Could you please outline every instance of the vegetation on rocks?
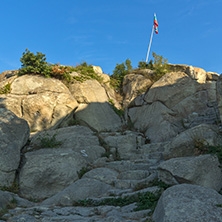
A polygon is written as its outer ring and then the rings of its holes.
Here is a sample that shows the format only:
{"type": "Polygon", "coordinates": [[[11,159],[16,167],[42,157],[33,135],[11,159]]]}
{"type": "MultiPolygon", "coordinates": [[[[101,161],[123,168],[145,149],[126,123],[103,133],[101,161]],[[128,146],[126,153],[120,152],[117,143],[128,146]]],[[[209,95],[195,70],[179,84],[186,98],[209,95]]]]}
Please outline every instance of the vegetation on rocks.
{"type": "Polygon", "coordinates": [[[6,94],[10,93],[11,89],[11,83],[9,83],[4,86],[5,87],[0,88],[0,94],[6,94]]]}
{"type": "Polygon", "coordinates": [[[120,64],[118,62],[114,70],[112,75],[110,76],[111,80],[111,85],[116,91],[117,92],[121,94],[122,92],[122,87],[124,76],[130,73],[133,69],[131,65],[131,63],[130,59],[126,59],[126,61],[125,62],[120,64]]]}
{"type": "Polygon", "coordinates": [[[125,110],[121,109],[116,108],[112,99],[109,99],[109,103],[112,108],[116,114],[120,117],[123,117],[124,113],[124,111],[125,110]]]}
{"type": "Polygon", "coordinates": [[[18,194],[19,190],[19,186],[17,182],[12,182],[14,183],[10,186],[0,186],[0,190],[2,191],[6,191],[11,192],[17,194],[18,194]]]}
{"type": "Polygon", "coordinates": [[[57,140],[56,138],[56,134],[52,135],[54,136],[49,136],[47,133],[46,136],[39,139],[40,141],[40,147],[43,148],[55,148],[60,146],[61,144],[62,146],[62,142],[57,140]]]}
{"type": "Polygon", "coordinates": [[[90,167],[83,167],[80,169],[81,170],[77,172],[79,180],[80,179],[81,179],[85,173],[89,172],[92,168],[90,167]]]}
{"type": "Polygon", "coordinates": [[[8,213],[9,208],[10,209],[12,209],[16,208],[17,204],[17,201],[14,197],[7,205],[7,206],[0,210],[0,220],[4,220],[3,216],[8,213]]]}
{"type": "Polygon", "coordinates": [[[22,67],[19,71],[19,75],[28,74],[40,74],[46,76],[46,77],[50,77],[51,70],[52,70],[50,66],[46,61],[46,59],[45,54],[43,54],[39,52],[36,53],[36,55],[28,50],[27,48],[24,53],[23,51],[23,55],[20,59],[21,63],[22,63],[22,67]]]}
{"type": "Polygon", "coordinates": [[[153,52],[153,56],[154,60],[150,60],[148,64],[144,61],[140,61],[138,64],[138,68],[133,69],[130,59],[128,59],[123,63],[119,64],[118,62],[114,70],[112,75],[110,76],[111,80],[111,85],[116,91],[118,93],[122,94],[122,89],[124,76],[132,72],[134,73],[138,73],[142,74],[153,82],[155,82],[158,80],[169,71],[168,69],[167,58],[166,60],[163,56],[157,55],[157,54],[153,52]],[[139,71],[143,69],[149,69],[154,71],[154,75],[147,76],[139,71]]]}
{"type": "Polygon", "coordinates": [[[106,205],[113,206],[117,206],[121,207],[126,206],[135,202],[137,207],[133,210],[135,211],[139,211],[147,209],[149,209],[151,210],[150,214],[152,214],[163,191],[164,190],[158,190],[160,191],[152,192],[138,193],[136,194],[123,197],[113,198],[104,198],[106,199],[96,201],[92,199],[88,199],[82,200],[79,201],[74,203],[75,206],[80,206],[89,207],[106,205]]]}
{"type": "Polygon", "coordinates": [[[163,57],[164,56],[158,55],[154,52],[153,51],[152,55],[154,59],[154,61],[152,60],[147,64],[146,62],[142,61],[141,60],[138,64],[138,68],[139,70],[144,69],[150,69],[154,71],[154,75],[150,76],[149,78],[154,82],[158,81],[159,79],[169,71],[167,62],[168,60],[163,57]]]}
{"type": "Polygon", "coordinates": [[[58,64],[60,63],[54,64],[47,63],[46,60],[45,54],[38,52],[35,54],[26,49],[23,53],[23,55],[20,59],[22,66],[19,71],[19,75],[30,74],[37,74],[42,75],[46,77],[53,77],[67,82],[71,82],[73,80],[81,81],[82,82],[88,79],[95,79],[100,82],[102,81],[102,77],[98,75],[94,72],[93,67],[85,62],[84,62],[79,65],[75,67],[71,66],[66,66],[58,64]],[[73,77],[69,74],[73,72],[77,72],[79,75],[73,77]]]}
{"type": "Polygon", "coordinates": [[[203,140],[198,140],[194,141],[195,143],[195,147],[198,155],[205,154],[213,154],[217,156],[220,163],[222,164],[222,145],[220,145],[214,146],[210,145],[203,140]]]}

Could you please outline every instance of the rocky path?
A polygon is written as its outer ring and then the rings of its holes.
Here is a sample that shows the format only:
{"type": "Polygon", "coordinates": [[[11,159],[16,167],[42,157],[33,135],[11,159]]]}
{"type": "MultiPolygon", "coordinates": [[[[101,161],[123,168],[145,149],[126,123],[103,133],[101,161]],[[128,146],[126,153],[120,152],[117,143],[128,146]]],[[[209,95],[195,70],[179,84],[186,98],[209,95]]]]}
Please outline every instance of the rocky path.
{"type": "Polygon", "coordinates": [[[155,193],[161,189],[153,183],[157,177],[156,166],[161,160],[161,153],[155,152],[157,153],[144,154],[145,148],[142,154],[142,150],[135,155],[133,160],[112,161],[108,162],[104,161],[105,157],[100,159],[102,160],[96,161],[98,167],[84,174],[81,180],[92,179],[101,181],[111,185],[113,189],[109,189],[106,193],[99,198],[91,198],[90,201],[85,200],[80,203],[73,203],[73,205],[87,205],[85,206],[55,206],[50,203],[50,198],[42,202],[38,203],[24,202],[24,199],[19,199],[15,194],[13,198],[17,200],[17,207],[14,209],[9,209],[2,217],[3,220],[12,221],[46,222],[53,221],[61,221],[96,222],[145,221],[151,221],[150,216],[151,209],[138,208],[138,203],[134,198],[141,195],[145,195],[149,193],[155,193]],[[149,155],[150,159],[146,159],[149,155]],[[122,203],[120,202],[125,202],[126,204],[122,203]],[[135,211],[136,208],[139,211],[135,211]]]}

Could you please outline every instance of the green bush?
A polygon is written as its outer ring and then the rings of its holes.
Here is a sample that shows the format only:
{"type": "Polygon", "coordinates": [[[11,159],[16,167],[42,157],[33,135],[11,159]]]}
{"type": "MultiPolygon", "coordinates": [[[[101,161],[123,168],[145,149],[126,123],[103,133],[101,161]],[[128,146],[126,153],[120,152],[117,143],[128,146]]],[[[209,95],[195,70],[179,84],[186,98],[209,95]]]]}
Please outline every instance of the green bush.
{"type": "Polygon", "coordinates": [[[75,67],[70,67],[71,72],[77,72],[82,76],[77,76],[73,78],[77,81],[78,81],[82,82],[88,79],[95,79],[99,82],[102,82],[103,80],[103,78],[97,74],[95,72],[92,65],[88,65],[86,62],[82,62],[81,64],[75,67]]]}
{"type": "Polygon", "coordinates": [[[138,64],[138,68],[141,69],[153,69],[153,60],[149,60],[151,61],[147,64],[145,61],[140,61],[138,64]]]}
{"type": "Polygon", "coordinates": [[[54,136],[49,136],[47,133],[44,137],[40,138],[39,137],[40,143],[40,148],[54,148],[58,147],[62,145],[62,141],[58,141],[56,138],[56,134],[52,135],[54,136]]]}
{"type": "Polygon", "coordinates": [[[136,202],[136,209],[135,207],[134,211],[139,211],[149,209],[151,210],[150,214],[152,214],[163,191],[164,190],[160,190],[155,192],[151,192],[139,193],[134,195],[121,197],[115,198],[107,198],[100,201],[101,200],[96,201],[91,199],[80,200],[74,203],[74,206],[78,206],[91,207],[106,205],[111,206],[118,206],[122,207],[136,202]]]}
{"type": "Polygon", "coordinates": [[[6,94],[10,93],[11,89],[11,83],[6,84],[3,88],[0,88],[0,94],[6,94]]]}
{"type": "Polygon", "coordinates": [[[112,75],[110,76],[111,82],[110,82],[112,87],[118,92],[121,94],[122,92],[122,87],[124,76],[132,71],[133,69],[131,65],[131,63],[130,59],[127,59],[125,62],[125,63],[118,64],[118,62],[114,70],[112,75]]]}
{"type": "Polygon", "coordinates": [[[46,59],[45,54],[38,52],[35,54],[26,49],[23,53],[23,55],[20,60],[22,64],[21,66],[22,66],[19,71],[19,75],[30,74],[35,74],[42,75],[46,77],[52,77],[65,81],[65,83],[69,82],[73,79],[74,80],[80,81],[82,82],[88,79],[95,79],[100,82],[102,82],[102,77],[98,75],[94,72],[93,67],[92,65],[88,65],[85,61],[79,65],[75,67],[69,66],[59,65],[59,63],[55,64],[50,64],[46,62],[46,59]],[[77,72],[81,75],[72,78],[70,74],[72,72],[77,72]]]}
{"type": "Polygon", "coordinates": [[[41,74],[47,76],[45,77],[50,77],[50,74],[52,69],[50,65],[46,62],[46,58],[45,55],[39,52],[38,51],[36,55],[27,49],[23,52],[23,56],[20,58],[21,64],[22,62],[22,67],[19,71],[20,76],[21,75],[26,74],[41,74]]]}

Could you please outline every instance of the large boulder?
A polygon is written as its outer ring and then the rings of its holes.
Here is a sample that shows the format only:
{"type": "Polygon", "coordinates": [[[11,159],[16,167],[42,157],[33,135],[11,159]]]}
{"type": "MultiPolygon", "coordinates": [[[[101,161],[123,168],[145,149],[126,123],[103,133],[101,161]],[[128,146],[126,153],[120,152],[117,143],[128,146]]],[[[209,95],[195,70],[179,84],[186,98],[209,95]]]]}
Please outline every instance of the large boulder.
{"type": "Polygon", "coordinates": [[[139,130],[141,132],[145,132],[146,137],[150,139],[151,142],[162,142],[170,139],[178,134],[180,130],[179,125],[179,123],[177,127],[175,116],[175,113],[162,103],[157,101],[158,102],[155,102],[150,105],[144,105],[140,107],[136,107],[130,108],[128,114],[135,128],[139,130]]]}
{"type": "Polygon", "coordinates": [[[30,145],[27,149],[25,155],[25,162],[20,173],[20,192],[25,197],[30,197],[36,199],[43,199],[51,196],[62,190],[78,179],[82,169],[86,169],[92,162],[101,157],[101,155],[105,153],[105,149],[99,145],[99,140],[89,128],[82,126],[73,126],[37,133],[31,140],[30,145]]]}
{"type": "Polygon", "coordinates": [[[78,172],[81,168],[86,166],[86,161],[84,157],[79,153],[75,152],[71,150],[64,150],[55,148],[49,149],[46,148],[31,152],[25,154],[26,161],[20,172],[19,180],[20,180],[19,184],[20,190],[21,195],[26,198],[30,198],[38,200],[44,199],[52,196],[71,184],[78,179],[78,172]]]}
{"type": "Polygon", "coordinates": [[[222,75],[220,75],[217,81],[217,98],[218,108],[219,110],[220,120],[222,120],[222,75]]]}
{"type": "Polygon", "coordinates": [[[188,66],[187,70],[186,68],[186,73],[193,79],[197,80],[198,83],[205,83],[207,78],[207,76],[206,71],[201,68],[191,66],[188,66]]]}
{"type": "Polygon", "coordinates": [[[206,72],[200,69],[197,73],[198,75],[204,73],[205,78],[202,82],[201,77],[197,77],[189,75],[184,72],[174,72],[168,73],[152,85],[152,86],[145,94],[143,98],[143,103],[137,106],[134,102],[135,107],[129,108],[129,115],[130,119],[134,124],[136,128],[145,132],[146,136],[150,138],[152,142],[160,142],[169,140],[185,129],[191,127],[198,125],[202,123],[213,124],[218,121],[218,110],[216,102],[216,86],[215,82],[206,82],[206,72]],[[190,122],[189,117],[194,113],[197,115],[190,122]],[[200,80],[198,83],[197,79],[200,80]]]}
{"type": "Polygon", "coordinates": [[[17,78],[12,82],[11,87],[11,93],[8,95],[0,95],[0,107],[5,107],[15,113],[19,117],[25,119],[28,123],[30,127],[31,131],[39,131],[45,129],[54,128],[61,124],[64,119],[67,118],[78,105],[77,101],[73,97],[70,93],[67,87],[60,81],[56,79],[52,78],[47,78],[40,76],[28,75],[24,75],[17,78]]]}
{"type": "Polygon", "coordinates": [[[42,141],[46,140],[50,141],[50,140],[56,144],[57,141],[59,144],[58,148],[63,150],[70,149],[84,156],[87,163],[90,163],[94,161],[100,157],[105,151],[105,149],[101,146],[97,137],[92,130],[91,130],[87,127],[81,126],[75,125],[77,126],[72,126],[58,129],[41,132],[40,132],[34,136],[33,137],[30,143],[28,150],[39,149],[42,145],[42,141]]]}
{"type": "Polygon", "coordinates": [[[4,108],[0,108],[0,154],[1,152],[0,159],[0,186],[10,186],[13,184],[15,177],[16,170],[17,170],[20,162],[20,158],[21,150],[26,143],[27,143],[29,136],[29,127],[26,121],[17,117],[17,116],[10,111],[4,108]]]}
{"type": "Polygon", "coordinates": [[[83,82],[79,82],[77,81],[69,86],[70,91],[73,96],[78,102],[79,103],[83,103],[87,104],[89,103],[96,102],[103,103],[108,101],[108,98],[105,90],[96,79],[91,79],[83,82]]]}
{"type": "Polygon", "coordinates": [[[2,209],[3,210],[7,209],[9,205],[9,208],[13,206],[11,205],[15,205],[15,207],[22,207],[26,208],[27,207],[31,207],[35,205],[36,204],[25,199],[21,198],[16,194],[9,192],[0,190],[0,213],[2,209]]]}
{"type": "Polygon", "coordinates": [[[48,205],[67,206],[71,206],[76,202],[79,200],[83,200],[87,198],[91,198],[104,196],[107,194],[108,197],[108,191],[113,188],[113,187],[105,183],[95,179],[84,178],[77,181],[62,191],[55,195],[50,198],[49,198],[42,202],[42,205],[48,205]]]}
{"type": "Polygon", "coordinates": [[[156,208],[152,217],[155,222],[184,222],[182,221],[191,222],[207,222],[212,221],[217,222],[221,222],[222,214],[221,205],[222,201],[222,197],[219,193],[214,190],[195,185],[181,184],[183,185],[177,185],[167,189],[162,195],[159,200],[156,208]]]}
{"type": "Polygon", "coordinates": [[[123,106],[126,107],[127,107],[130,102],[139,95],[145,92],[152,84],[151,80],[142,75],[134,74],[129,74],[125,76],[123,80],[123,89],[124,97],[123,106]]]}
{"type": "Polygon", "coordinates": [[[80,121],[80,123],[90,127],[91,128],[97,131],[116,131],[120,129],[122,124],[121,125],[121,120],[119,116],[116,114],[112,108],[107,102],[103,103],[97,103],[84,104],[80,104],[78,108],[75,113],[75,118],[80,121]]]}
{"type": "Polygon", "coordinates": [[[102,136],[105,143],[106,143],[112,152],[114,156],[118,155],[118,158],[129,160],[127,159],[136,159],[137,157],[137,155],[136,155],[141,146],[145,144],[145,139],[141,133],[139,133],[131,131],[126,131],[123,133],[105,133],[101,134],[101,138],[102,136]]]}
{"type": "Polygon", "coordinates": [[[172,139],[171,141],[164,145],[163,156],[165,160],[177,157],[181,157],[192,156],[198,154],[200,151],[196,148],[202,148],[199,146],[207,146],[205,145],[216,146],[222,143],[222,139],[221,135],[220,135],[217,127],[213,125],[203,124],[199,124],[201,125],[196,126],[181,133],[172,139]]]}
{"type": "Polygon", "coordinates": [[[119,174],[117,171],[112,169],[102,167],[100,168],[96,168],[84,174],[82,178],[84,178],[95,179],[110,185],[113,185],[117,179],[117,178],[119,174]]]}
{"type": "Polygon", "coordinates": [[[185,157],[175,158],[165,161],[160,164],[158,168],[159,174],[159,179],[165,182],[165,183],[173,185],[174,184],[184,183],[188,183],[202,186],[210,188],[219,191],[222,187],[222,174],[219,161],[217,157],[209,154],[207,155],[202,155],[194,157],[185,157]]]}

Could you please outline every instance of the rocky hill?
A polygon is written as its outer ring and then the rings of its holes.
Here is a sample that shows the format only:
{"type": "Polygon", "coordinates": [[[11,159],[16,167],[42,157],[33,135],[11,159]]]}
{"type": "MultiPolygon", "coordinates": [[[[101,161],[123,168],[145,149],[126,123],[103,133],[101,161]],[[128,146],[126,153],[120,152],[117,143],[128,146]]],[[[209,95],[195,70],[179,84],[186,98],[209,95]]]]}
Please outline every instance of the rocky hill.
{"type": "Polygon", "coordinates": [[[0,74],[0,221],[66,221],[99,222],[150,221],[159,222],[198,221],[202,222],[221,221],[222,215],[222,198],[221,194],[222,182],[221,162],[222,158],[222,136],[221,127],[222,105],[222,78],[217,73],[207,72],[203,69],[185,65],[170,65],[170,71],[155,83],[149,77],[156,74],[151,70],[144,69],[125,75],[123,82],[123,95],[118,95],[110,85],[110,77],[102,72],[100,67],[93,67],[99,79],[89,78],[83,80],[78,72],[71,73],[72,80],[68,85],[55,78],[48,78],[38,75],[18,75],[18,71],[7,71],[0,74]]]}

